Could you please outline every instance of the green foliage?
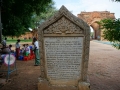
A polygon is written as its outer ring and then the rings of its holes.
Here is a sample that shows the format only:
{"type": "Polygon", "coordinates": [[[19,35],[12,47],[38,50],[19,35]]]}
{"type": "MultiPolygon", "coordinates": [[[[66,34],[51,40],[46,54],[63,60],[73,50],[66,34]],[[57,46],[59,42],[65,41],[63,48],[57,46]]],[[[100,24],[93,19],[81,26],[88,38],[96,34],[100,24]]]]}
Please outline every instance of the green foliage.
{"type": "Polygon", "coordinates": [[[34,28],[40,24],[54,15],[56,11],[57,12],[58,11],[54,6],[54,2],[52,2],[48,4],[48,7],[47,7],[45,12],[40,13],[40,15],[38,15],[34,13],[33,18],[32,16],[33,24],[32,28],[34,28]],[[34,23],[35,23],[35,24],[34,25],[34,23]]]}
{"type": "Polygon", "coordinates": [[[53,5],[55,4],[53,1],[52,4],[51,2],[47,8],[47,11],[40,14],[40,18],[43,20],[49,19],[51,17],[55,14],[55,12],[59,11],[57,10],[56,9],[53,5]]]}
{"type": "Polygon", "coordinates": [[[2,3],[2,14],[1,12],[2,18],[2,26],[3,24],[2,34],[5,36],[21,36],[19,35],[26,33],[24,32],[28,31],[28,28],[31,27],[32,27],[33,22],[32,18],[33,14],[39,15],[41,13],[46,12],[47,9],[49,5],[52,1],[53,0],[3,0],[2,3]]]}
{"type": "Polygon", "coordinates": [[[113,20],[111,19],[103,19],[105,20],[101,20],[100,23],[102,25],[102,29],[104,29],[103,34],[104,39],[108,40],[108,41],[112,42],[112,44],[115,48],[120,49],[120,20],[118,19],[113,20]]]}

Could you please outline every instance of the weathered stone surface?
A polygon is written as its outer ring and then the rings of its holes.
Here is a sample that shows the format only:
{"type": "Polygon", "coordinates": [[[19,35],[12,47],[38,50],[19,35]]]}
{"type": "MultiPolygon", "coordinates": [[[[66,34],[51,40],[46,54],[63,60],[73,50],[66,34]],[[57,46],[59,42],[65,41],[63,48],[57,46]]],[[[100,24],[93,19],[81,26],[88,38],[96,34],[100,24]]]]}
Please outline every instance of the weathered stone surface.
{"type": "Polygon", "coordinates": [[[51,18],[45,22],[41,25],[39,27],[38,35],[40,47],[41,65],[41,77],[48,81],[51,85],[64,86],[78,86],[78,81],[82,82],[83,81],[87,81],[87,73],[89,56],[89,52],[90,34],[90,27],[82,20],[71,14],[63,5],[60,10],[51,18]]]}
{"type": "Polygon", "coordinates": [[[47,67],[47,75],[49,80],[53,82],[54,81],[55,83],[53,84],[61,82],[63,82],[63,84],[67,83],[67,84],[71,82],[76,82],[74,85],[77,85],[77,82],[79,79],[81,75],[81,66],[83,47],[83,37],[45,37],[44,41],[45,51],[45,58],[47,61],[46,65],[47,67]],[[65,81],[66,79],[66,83],[65,81]],[[56,81],[57,79],[57,82],[56,81]]]}
{"type": "Polygon", "coordinates": [[[81,90],[90,90],[90,83],[84,82],[80,82],[78,85],[78,89],[81,90]]]}

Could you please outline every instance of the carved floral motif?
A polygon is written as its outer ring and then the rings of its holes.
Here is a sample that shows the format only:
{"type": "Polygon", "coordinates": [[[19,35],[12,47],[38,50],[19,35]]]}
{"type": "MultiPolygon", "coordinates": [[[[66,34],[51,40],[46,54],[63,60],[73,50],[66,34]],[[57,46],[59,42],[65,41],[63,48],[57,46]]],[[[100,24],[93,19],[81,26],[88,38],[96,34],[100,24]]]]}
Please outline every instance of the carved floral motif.
{"type": "Polygon", "coordinates": [[[51,25],[46,29],[44,30],[44,34],[60,34],[64,33],[67,34],[83,34],[83,30],[78,26],[71,22],[71,21],[64,17],[62,17],[62,18],[58,20],[58,21],[51,25]]]}

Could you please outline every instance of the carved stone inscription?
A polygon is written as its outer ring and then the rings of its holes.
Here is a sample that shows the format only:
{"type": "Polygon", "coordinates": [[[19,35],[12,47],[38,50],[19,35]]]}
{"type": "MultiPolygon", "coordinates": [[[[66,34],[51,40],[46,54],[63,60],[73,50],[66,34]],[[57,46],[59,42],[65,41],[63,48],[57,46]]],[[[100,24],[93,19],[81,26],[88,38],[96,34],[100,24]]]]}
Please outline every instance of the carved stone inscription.
{"type": "Polygon", "coordinates": [[[83,47],[83,37],[45,37],[44,39],[45,55],[46,65],[47,73],[47,77],[51,80],[78,80],[80,78],[81,74],[81,66],[83,47]]]}

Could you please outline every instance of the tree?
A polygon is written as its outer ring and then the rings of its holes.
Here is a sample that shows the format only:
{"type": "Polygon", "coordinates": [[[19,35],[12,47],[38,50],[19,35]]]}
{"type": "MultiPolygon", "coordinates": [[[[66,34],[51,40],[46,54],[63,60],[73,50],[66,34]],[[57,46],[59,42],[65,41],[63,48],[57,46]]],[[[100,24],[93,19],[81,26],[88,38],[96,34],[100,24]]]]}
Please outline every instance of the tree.
{"type": "Polygon", "coordinates": [[[57,10],[55,6],[54,8],[54,4],[56,3],[52,2],[50,3],[49,3],[48,7],[47,7],[45,12],[40,13],[40,15],[36,15],[35,12],[32,18],[33,22],[33,23],[32,26],[33,24],[32,28],[35,28],[40,24],[54,15],[58,10],[57,10]]]}
{"type": "MultiPolygon", "coordinates": [[[[101,20],[101,21],[97,23],[99,24],[103,27],[101,28],[104,29],[103,34],[104,39],[108,40],[108,41],[112,42],[112,44],[115,48],[120,49],[120,19],[114,19],[116,20],[108,19],[103,19],[105,20],[101,20]]],[[[120,0],[113,0],[111,1],[120,2],[120,0]]]]}
{"type": "Polygon", "coordinates": [[[103,35],[104,39],[108,40],[108,41],[112,42],[112,44],[115,48],[120,49],[120,19],[114,19],[116,20],[108,19],[103,19],[105,20],[101,20],[99,24],[101,24],[102,28],[103,30],[104,28],[103,35]]]}
{"type": "Polygon", "coordinates": [[[24,32],[28,31],[28,28],[32,26],[32,18],[33,14],[39,15],[41,13],[46,12],[47,8],[52,1],[53,0],[3,0],[2,5],[2,26],[3,24],[2,28],[3,27],[2,31],[4,36],[21,36],[19,35],[26,33],[24,32]]]}

